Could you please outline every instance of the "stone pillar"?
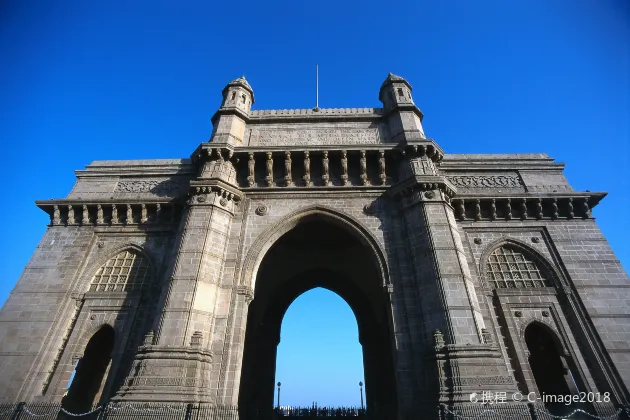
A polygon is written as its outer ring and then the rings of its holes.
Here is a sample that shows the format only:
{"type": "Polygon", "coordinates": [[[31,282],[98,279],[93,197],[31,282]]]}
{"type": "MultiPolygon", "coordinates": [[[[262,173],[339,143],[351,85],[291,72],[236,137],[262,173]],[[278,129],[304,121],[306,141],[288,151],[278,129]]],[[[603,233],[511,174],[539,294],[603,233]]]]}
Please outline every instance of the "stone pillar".
{"type": "Polygon", "coordinates": [[[420,382],[421,394],[429,397],[418,399],[420,405],[425,404],[429,407],[437,402],[469,402],[470,393],[485,390],[516,391],[516,384],[501,358],[500,350],[496,345],[484,342],[485,325],[450,201],[456,190],[445,177],[441,176],[436,166],[440,153],[434,144],[407,147],[398,166],[400,182],[391,188],[390,194],[400,197],[402,212],[416,285],[421,318],[414,322],[419,330],[410,332],[424,337],[423,354],[419,355],[418,366],[424,366],[428,373],[420,382]],[[439,342],[435,342],[436,335],[440,337],[439,342]],[[440,394],[432,392],[437,388],[440,394]]]}
{"type": "Polygon", "coordinates": [[[204,402],[214,401],[218,384],[218,366],[213,365],[213,355],[211,347],[215,314],[231,297],[220,288],[221,278],[232,219],[236,202],[240,198],[239,191],[234,187],[236,176],[235,170],[230,160],[225,160],[220,152],[212,160],[202,163],[200,178],[191,182],[191,192],[187,209],[182,219],[178,234],[179,241],[172,255],[173,264],[158,328],[152,343],[141,347],[125,385],[118,394],[117,399],[204,402]]]}
{"type": "Polygon", "coordinates": [[[439,176],[432,159],[422,149],[414,153],[407,153],[399,169],[402,178],[406,178],[408,185],[401,193],[403,211],[419,293],[422,300],[424,330],[431,333],[437,329],[444,333],[446,341],[451,344],[478,344],[482,342],[481,329],[485,327],[474,288],[460,237],[457,228],[453,210],[446,190],[454,190],[444,177],[439,176]]]}

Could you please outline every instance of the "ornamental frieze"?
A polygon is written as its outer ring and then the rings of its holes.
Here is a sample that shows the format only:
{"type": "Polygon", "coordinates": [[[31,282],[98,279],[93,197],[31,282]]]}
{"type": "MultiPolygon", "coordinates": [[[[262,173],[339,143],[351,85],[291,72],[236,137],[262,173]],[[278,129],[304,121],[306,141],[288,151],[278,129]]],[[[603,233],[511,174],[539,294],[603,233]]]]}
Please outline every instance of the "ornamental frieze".
{"type": "Polygon", "coordinates": [[[380,142],[380,136],[378,128],[329,128],[327,129],[279,129],[267,130],[251,129],[249,136],[249,146],[271,146],[282,145],[301,146],[324,145],[357,145],[376,144],[380,142]]]}
{"type": "Polygon", "coordinates": [[[447,176],[448,180],[457,187],[460,187],[465,189],[486,188],[522,188],[524,184],[517,174],[506,174],[502,175],[471,175],[451,176],[447,176]]]}
{"type": "Polygon", "coordinates": [[[116,186],[114,192],[119,193],[150,193],[160,195],[171,195],[181,193],[186,187],[187,183],[182,181],[160,180],[126,180],[124,181],[119,181],[116,186]]]}

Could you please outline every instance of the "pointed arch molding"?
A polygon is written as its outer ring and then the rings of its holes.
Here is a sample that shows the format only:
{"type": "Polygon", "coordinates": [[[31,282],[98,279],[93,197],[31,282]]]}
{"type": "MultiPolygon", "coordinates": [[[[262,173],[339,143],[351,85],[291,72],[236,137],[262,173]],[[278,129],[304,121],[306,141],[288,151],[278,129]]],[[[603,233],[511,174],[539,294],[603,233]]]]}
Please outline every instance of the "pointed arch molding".
{"type": "Polygon", "coordinates": [[[79,279],[79,283],[77,288],[80,293],[85,293],[89,288],[93,278],[99,268],[105,264],[111,259],[116,257],[120,253],[124,251],[133,251],[138,253],[148,260],[150,278],[153,283],[157,280],[156,275],[157,266],[156,261],[150,251],[140,244],[133,242],[126,242],[102,253],[98,252],[98,248],[94,251],[95,257],[90,263],[88,263],[79,279]]]}
{"type": "Polygon", "coordinates": [[[278,239],[291,230],[304,220],[313,217],[321,217],[344,228],[370,250],[376,262],[383,286],[390,284],[389,272],[385,252],[375,236],[355,218],[343,212],[321,205],[315,205],[302,208],[290,213],[279,220],[273,226],[262,233],[257,237],[247,252],[244,263],[239,285],[255,289],[255,280],[259,266],[267,252],[278,239]]]}
{"type": "Polygon", "coordinates": [[[536,324],[547,330],[561,355],[569,355],[574,352],[569,350],[571,348],[565,331],[559,329],[557,323],[558,323],[557,316],[554,310],[554,315],[553,322],[540,318],[541,317],[531,315],[521,321],[518,327],[518,337],[524,349],[528,349],[526,342],[525,335],[527,328],[535,324],[536,324]]]}
{"type": "Polygon", "coordinates": [[[492,252],[502,246],[509,246],[513,247],[519,251],[532,258],[535,263],[539,265],[539,269],[544,270],[552,276],[551,280],[551,287],[558,289],[562,289],[566,282],[564,277],[558,268],[553,264],[551,264],[547,258],[537,250],[533,248],[529,245],[517,239],[506,237],[495,240],[488,244],[485,248],[478,263],[478,271],[481,276],[483,290],[487,291],[491,289],[487,268],[487,262],[492,252]]]}

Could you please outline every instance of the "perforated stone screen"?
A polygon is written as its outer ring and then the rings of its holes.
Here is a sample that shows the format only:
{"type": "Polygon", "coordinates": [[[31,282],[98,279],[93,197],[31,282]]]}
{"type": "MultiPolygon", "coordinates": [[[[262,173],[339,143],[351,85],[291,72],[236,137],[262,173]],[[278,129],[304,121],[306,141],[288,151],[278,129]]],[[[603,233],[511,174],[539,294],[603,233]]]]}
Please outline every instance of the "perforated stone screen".
{"type": "Polygon", "coordinates": [[[533,261],[522,253],[509,246],[502,246],[493,251],[489,257],[487,263],[487,270],[490,283],[497,288],[522,288],[545,287],[549,286],[549,282],[533,261]]]}
{"type": "Polygon", "coordinates": [[[131,291],[140,289],[149,275],[149,262],[142,254],[129,250],[121,252],[101,266],[95,275],[91,284],[90,291],[131,291]]]}

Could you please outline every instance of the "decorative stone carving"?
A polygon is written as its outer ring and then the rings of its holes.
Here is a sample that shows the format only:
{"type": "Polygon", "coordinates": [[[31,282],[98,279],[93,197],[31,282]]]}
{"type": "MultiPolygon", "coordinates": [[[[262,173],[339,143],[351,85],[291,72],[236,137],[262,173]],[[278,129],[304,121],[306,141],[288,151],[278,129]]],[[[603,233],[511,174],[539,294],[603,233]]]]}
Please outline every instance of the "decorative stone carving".
{"type": "Polygon", "coordinates": [[[537,237],[532,237],[531,239],[532,243],[539,243],[540,241],[541,240],[537,237]]]}
{"type": "Polygon", "coordinates": [[[573,199],[569,197],[568,202],[568,218],[571,219],[574,217],[573,199]]]}
{"type": "Polygon", "coordinates": [[[360,161],[360,173],[361,183],[362,185],[366,185],[368,184],[367,177],[367,166],[366,151],[361,149],[360,154],[361,154],[360,161]]]}
{"type": "Polygon", "coordinates": [[[190,342],[190,346],[193,347],[200,347],[202,343],[202,332],[200,331],[195,331],[192,336],[190,342]]]}
{"type": "Polygon", "coordinates": [[[542,316],[545,317],[549,317],[549,312],[545,310],[546,311],[542,311],[542,316]]]}
{"type": "Polygon", "coordinates": [[[536,205],[536,215],[537,219],[541,219],[543,218],[543,214],[542,199],[540,198],[538,198],[536,205]]]}
{"type": "Polygon", "coordinates": [[[148,221],[148,217],[146,205],[145,204],[141,204],[141,218],[140,222],[142,223],[146,223],[148,221]]]}
{"type": "Polygon", "coordinates": [[[143,345],[145,346],[149,346],[154,344],[154,332],[153,330],[149,330],[146,334],[143,341],[143,345]]]}
{"type": "Polygon", "coordinates": [[[323,155],[322,162],[323,176],[322,176],[324,183],[325,187],[330,185],[329,174],[329,163],[328,152],[324,150],[323,155]]]}
{"type": "Polygon", "coordinates": [[[463,386],[486,385],[509,385],[513,384],[512,378],[508,376],[479,376],[477,377],[465,377],[457,379],[456,378],[456,382],[463,386]]]}
{"type": "Polygon", "coordinates": [[[483,241],[482,240],[481,238],[477,237],[475,238],[473,239],[475,240],[473,240],[475,244],[480,245],[481,245],[483,241]]]}
{"type": "Polygon", "coordinates": [[[156,223],[160,223],[161,219],[161,214],[162,208],[161,210],[161,205],[162,204],[158,203],[156,205],[155,221],[156,223]]]}
{"type": "Polygon", "coordinates": [[[114,190],[115,193],[153,193],[159,195],[176,195],[182,192],[186,185],[184,182],[179,182],[167,180],[160,181],[160,180],[132,180],[127,181],[119,181],[114,190]]]}
{"type": "Polygon", "coordinates": [[[256,208],[255,213],[260,216],[263,216],[267,214],[269,210],[268,206],[264,205],[260,205],[256,208]]]}
{"type": "Polygon", "coordinates": [[[115,224],[119,224],[119,220],[117,207],[114,203],[112,206],[112,214],[111,223],[115,225],[115,224]]]}
{"type": "Polygon", "coordinates": [[[255,182],[255,162],[254,155],[253,153],[249,153],[248,168],[248,186],[250,187],[254,186],[255,182]]]}
{"type": "Polygon", "coordinates": [[[83,205],[82,208],[82,217],[81,224],[84,225],[89,225],[90,223],[89,213],[87,205],[83,205]]]}
{"type": "Polygon", "coordinates": [[[553,198],[552,205],[552,209],[553,213],[552,214],[552,219],[556,220],[559,216],[558,209],[557,198],[553,198]]]}
{"type": "Polygon", "coordinates": [[[344,186],[348,184],[348,167],[347,152],[346,150],[342,150],[341,166],[342,172],[341,178],[344,186]]]}
{"type": "Polygon", "coordinates": [[[588,197],[583,200],[583,208],[584,214],[583,218],[589,218],[591,215],[591,213],[588,202],[588,197]]]}
{"type": "Polygon", "coordinates": [[[496,203],[496,199],[492,199],[491,206],[491,220],[493,221],[497,219],[497,212],[496,203]]]}
{"type": "Polygon", "coordinates": [[[458,187],[467,188],[515,188],[522,187],[523,184],[519,176],[515,174],[511,174],[509,175],[484,175],[472,176],[468,175],[454,176],[447,176],[448,180],[454,185],[458,187]]]}
{"type": "Polygon", "coordinates": [[[332,128],[328,129],[307,129],[293,130],[269,129],[261,130],[256,128],[251,130],[249,146],[273,146],[292,145],[301,146],[324,145],[339,145],[344,144],[348,145],[375,144],[379,143],[380,138],[378,129],[366,129],[350,128],[336,129],[332,128]]]}
{"type": "Polygon", "coordinates": [[[481,220],[481,210],[480,201],[481,200],[477,199],[475,205],[475,220],[477,220],[477,221],[481,220]]]}
{"type": "Polygon", "coordinates": [[[304,160],[304,170],[305,174],[303,178],[305,182],[305,187],[310,187],[311,185],[310,172],[310,155],[309,151],[305,151],[304,160]]]}
{"type": "Polygon", "coordinates": [[[460,207],[460,220],[465,222],[466,218],[465,201],[466,200],[462,199],[459,201],[460,207]]]}
{"type": "Polygon", "coordinates": [[[267,186],[270,187],[273,185],[273,160],[272,153],[267,151],[266,156],[267,157],[266,164],[266,172],[267,174],[266,178],[267,186]]]}
{"type": "Polygon", "coordinates": [[[511,200],[512,199],[508,198],[506,204],[506,220],[511,220],[512,218],[512,213],[511,200]]]}
{"type": "Polygon", "coordinates": [[[524,197],[521,202],[521,219],[525,220],[526,219],[528,218],[527,209],[527,201],[524,197]]]}
{"type": "Polygon", "coordinates": [[[292,165],[291,152],[287,151],[285,153],[285,178],[284,176],[286,186],[291,186],[293,185],[292,176],[292,165]]]}
{"type": "Polygon", "coordinates": [[[68,219],[67,224],[69,225],[73,225],[76,223],[75,219],[75,215],[74,210],[72,205],[68,205],[68,219]]]}
{"type": "Polygon", "coordinates": [[[385,154],[384,150],[380,150],[379,153],[379,178],[381,182],[381,186],[386,184],[386,167],[385,154]]]}
{"type": "Polygon", "coordinates": [[[424,194],[426,198],[431,199],[435,198],[435,192],[431,190],[427,191],[424,194]]]}
{"type": "Polygon", "coordinates": [[[99,204],[97,204],[97,214],[96,223],[97,225],[101,225],[104,224],[104,216],[102,206],[99,204]]]}
{"type": "Polygon", "coordinates": [[[434,333],[434,340],[435,348],[438,349],[445,347],[445,343],[443,335],[440,330],[436,329],[434,333]]]}
{"type": "Polygon", "coordinates": [[[126,218],[125,223],[128,225],[133,223],[133,217],[132,206],[129,204],[127,204],[126,209],[126,218]]]}
{"type": "Polygon", "coordinates": [[[52,225],[58,225],[61,223],[61,219],[59,207],[56,205],[54,205],[53,214],[53,216],[51,222],[52,225]]]}
{"type": "Polygon", "coordinates": [[[228,204],[228,200],[224,197],[223,197],[219,200],[219,204],[224,207],[228,204]]]}
{"type": "Polygon", "coordinates": [[[514,313],[516,317],[520,317],[519,318],[523,316],[523,315],[522,311],[515,311],[515,313],[514,313]]]}
{"type": "Polygon", "coordinates": [[[204,195],[200,195],[196,197],[197,202],[203,203],[206,202],[206,196],[204,195]]]}

